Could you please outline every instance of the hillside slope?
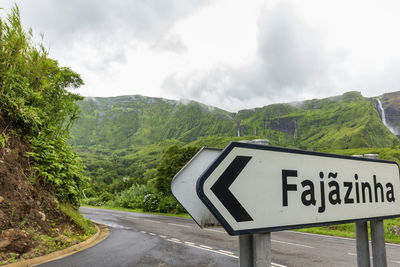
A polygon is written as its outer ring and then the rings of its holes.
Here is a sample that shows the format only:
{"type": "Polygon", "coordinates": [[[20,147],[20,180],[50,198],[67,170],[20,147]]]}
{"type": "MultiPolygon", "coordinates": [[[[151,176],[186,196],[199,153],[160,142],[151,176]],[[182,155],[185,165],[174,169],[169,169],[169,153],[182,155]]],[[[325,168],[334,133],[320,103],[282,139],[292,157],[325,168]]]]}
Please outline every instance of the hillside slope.
{"type": "Polygon", "coordinates": [[[266,137],[273,136],[278,132],[286,133],[285,139],[290,141],[297,148],[317,150],[340,149],[366,147],[388,147],[398,144],[399,141],[380,120],[379,114],[374,105],[369,99],[364,97],[358,92],[348,92],[341,96],[305,101],[301,103],[284,104],[272,105],[250,111],[247,110],[239,112],[236,118],[240,119],[242,127],[248,132],[254,129],[266,129],[266,137]]]}
{"type": "MultiPolygon", "coordinates": [[[[92,190],[86,190],[87,197],[96,196],[96,192],[105,192],[116,193],[129,188],[135,184],[146,184],[154,179],[163,154],[171,145],[182,146],[207,146],[224,148],[230,141],[237,141],[245,139],[265,138],[270,140],[271,145],[322,151],[336,149],[381,147],[391,147],[399,145],[399,140],[381,121],[376,104],[376,99],[363,97],[359,92],[350,92],[340,96],[306,101],[299,103],[275,104],[255,109],[241,110],[237,113],[231,113],[195,102],[184,103],[177,101],[140,96],[126,96],[107,98],[87,98],[79,103],[82,112],[78,121],[72,128],[76,149],[86,165],[86,173],[91,179],[92,190]]],[[[110,196],[104,195],[102,199],[107,200],[110,196]]]]}
{"type": "Polygon", "coordinates": [[[216,108],[212,108],[193,101],[184,104],[180,102],[161,98],[154,98],[135,95],[137,96],[126,96],[106,98],[87,98],[79,104],[81,111],[80,118],[71,130],[71,134],[75,139],[76,145],[85,147],[96,146],[105,148],[116,149],[153,144],[166,139],[176,139],[186,142],[195,141],[199,136],[216,135],[234,135],[236,130],[236,126],[231,116],[228,112],[216,108]]]}
{"type": "Polygon", "coordinates": [[[301,103],[275,104],[249,110],[241,110],[235,114],[192,101],[185,104],[177,101],[139,96],[126,96],[107,98],[87,98],[79,103],[82,112],[79,120],[73,127],[71,132],[74,137],[77,146],[87,148],[92,147],[112,149],[120,149],[132,147],[140,147],[169,139],[175,139],[184,143],[188,143],[207,136],[256,136],[266,138],[276,145],[318,150],[318,149],[368,147],[386,147],[398,144],[398,140],[382,122],[376,106],[373,100],[364,97],[358,92],[350,92],[341,96],[305,101],[301,103]]]}
{"type": "Polygon", "coordinates": [[[69,129],[78,112],[77,100],[82,98],[68,90],[80,86],[83,82],[78,74],[68,68],[59,66],[57,61],[49,58],[44,46],[33,41],[32,33],[24,30],[21,23],[18,9],[15,5],[7,19],[0,18],[0,140],[0,265],[42,255],[71,245],[85,239],[92,233],[93,225],[82,219],[77,209],[79,203],[81,187],[88,183],[83,173],[83,167],[78,157],[67,142],[70,138],[69,129]]]}
{"type": "MultiPolygon", "coordinates": [[[[14,136],[8,139],[0,149],[0,264],[12,261],[22,256],[25,258],[35,257],[57,248],[55,245],[58,241],[58,248],[62,248],[78,242],[81,238],[72,239],[76,232],[82,233],[82,229],[68,216],[61,210],[59,202],[53,190],[47,185],[34,181],[34,171],[31,166],[32,162],[27,156],[30,147],[18,137],[14,136]],[[70,238],[64,235],[69,232],[70,238]],[[43,242],[45,238],[47,241],[43,242]]],[[[5,121],[0,117],[0,132],[7,133],[5,121]]]]}

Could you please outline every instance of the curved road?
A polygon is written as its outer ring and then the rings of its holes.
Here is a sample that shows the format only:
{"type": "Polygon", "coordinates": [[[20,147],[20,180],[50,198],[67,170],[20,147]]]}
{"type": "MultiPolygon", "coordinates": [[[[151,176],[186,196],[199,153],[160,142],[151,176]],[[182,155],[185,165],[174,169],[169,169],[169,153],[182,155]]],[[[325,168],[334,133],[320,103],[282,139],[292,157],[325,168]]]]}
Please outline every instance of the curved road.
{"type": "MultiPolygon", "coordinates": [[[[201,229],[190,219],[156,215],[142,214],[82,207],[81,214],[95,222],[108,225],[110,229],[110,236],[104,241],[93,247],[60,260],[49,262],[39,266],[94,266],[98,267],[119,266],[238,266],[238,237],[229,236],[222,228],[210,229],[201,229]]],[[[288,231],[272,233],[272,252],[273,266],[356,266],[356,256],[355,241],[351,239],[308,234],[288,231]]],[[[388,266],[400,266],[400,246],[387,243],[388,266]]]]}

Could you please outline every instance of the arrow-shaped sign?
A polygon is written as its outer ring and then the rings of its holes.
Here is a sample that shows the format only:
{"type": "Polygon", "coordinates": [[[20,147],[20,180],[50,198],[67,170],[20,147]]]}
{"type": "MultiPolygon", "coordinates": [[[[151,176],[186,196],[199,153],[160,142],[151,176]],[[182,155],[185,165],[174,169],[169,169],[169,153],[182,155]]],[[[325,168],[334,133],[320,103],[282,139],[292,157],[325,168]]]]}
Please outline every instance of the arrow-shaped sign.
{"type": "Polygon", "coordinates": [[[269,231],[351,222],[361,220],[380,219],[400,217],[400,185],[399,168],[395,162],[289,149],[252,144],[231,142],[200,177],[197,182],[196,189],[198,196],[224,227],[228,233],[233,235],[269,231]]]}
{"type": "Polygon", "coordinates": [[[211,190],[235,219],[237,222],[252,221],[252,218],[243,207],[235,197],[229,189],[231,185],[250,160],[252,157],[241,156],[237,156],[223,173],[217,181],[211,188],[211,190]]]}

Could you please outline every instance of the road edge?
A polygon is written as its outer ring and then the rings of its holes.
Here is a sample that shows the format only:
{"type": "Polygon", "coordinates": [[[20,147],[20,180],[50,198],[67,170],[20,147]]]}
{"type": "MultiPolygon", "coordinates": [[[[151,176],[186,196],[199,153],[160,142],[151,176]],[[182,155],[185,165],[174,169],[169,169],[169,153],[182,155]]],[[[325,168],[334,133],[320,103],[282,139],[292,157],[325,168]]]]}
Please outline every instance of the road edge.
{"type": "Polygon", "coordinates": [[[46,255],[41,256],[36,258],[30,259],[12,264],[4,265],[6,267],[20,267],[37,266],[37,265],[56,260],[61,259],[94,246],[106,239],[109,235],[109,229],[106,225],[100,224],[96,224],[97,232],[90,238],[85,241],[75,245],[67,248],[63,250],[56,251],[46,255]]]}

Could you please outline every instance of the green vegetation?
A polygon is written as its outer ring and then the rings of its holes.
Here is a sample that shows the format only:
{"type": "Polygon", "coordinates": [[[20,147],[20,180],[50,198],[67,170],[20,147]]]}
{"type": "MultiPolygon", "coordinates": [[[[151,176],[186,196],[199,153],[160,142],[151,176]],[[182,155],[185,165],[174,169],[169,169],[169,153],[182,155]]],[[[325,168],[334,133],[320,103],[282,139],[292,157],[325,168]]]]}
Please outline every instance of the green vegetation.
{"type": "MultiPolygon", "coordinates": [[[[399,139],[395,136],[382,124],[373,99],[364,98],[359,92],[350,92],[340,96],[288,104],[276,104],[249,110],[242,110],[234,114],[193,102],[185,104],[176,101],[140,96],[131,96],[108,98],[88,98],[78,103],[83,110],[82,118],[72,129],[76,148],[86,165],[87,174],[91,179],[91,186],[84,190],[86,198],[83,203],[102,207],[133,210],[137,212],[153,211],[158,212],[179,213],[184,211],[169,192],[170,180],[201,146],[223,148],[231,141],[249,140],[264,138],[269,139],[271,145],[349,155],[358,154],[379,154],[380,158],[400,162],[399,139]],[[238,126],[242,136],[238,137],[238,126]]],[[[353,224],[306,229],[305,231],[346,236],[354,236],[354,228],[353,224]]],[[[399,242],[397,237],[387,228],[388,241],[399,242]]],[[[396,220],[390,220],[386,223],[396,224],[396,220]]]]}
{"type": "Polygon", "coordinates": [[[88,238],[87,237],[92,235],[96,233],[96,230],[94,226],[94,223],[87,219],[83,218],[81,214],[75,208],[69,204],[60,204],[60,207],[61,211],[68,215],[74,222],[74,223],[82,229],[84,234],[80,237],[81,241],[82,241],[88,238]]]}
{"type": "MultiPolygon", "coordinates": [[[[327,226],[307,228],[298,230],[297,231],[317,234],[346,237],[351,238],[356,238],[355,229],[355,223],[349,223],[347,224],[331,225],[327,226]]],[[[397,243],[395,244],[400,244],[400,237],[399,233],[400,227],[400,218],[384,220],[384,226],[385,238],[386,242],[397,243]]],[[[368,227],[369,233],[370,236],[370,227],[368,227]]]]}
{"type": "Polygon", "coordinates": [[[69,143],[72,123],[78,118],[79,108],[76,102],[84,98],[69,91],[80,86],[83,82],[79,75],[68,68],[59,66],[58,62],[48,57],[48,53],[43,45],[35,43],[31,29],[27,33],[22,27],[18,8],[16,5],[5,19],[0,17],[0,149],[2,178],[0,192],[2,204],[0,207],[0,237],[5,239],[0,256],[0,265],[34,257],[70,246],[86,239],[95,232],[94,224],[83,219],[77,210],[82,188],[87,187],[87,178],[84,174],[83,164],[69,143]],[[12,246],[15,239],[22,244],[17,248],[12,246]]]}
{"type": "Polygon", "coordinates": [[[394,159],[399,141],[382,123],[372,100],[365,98],[358,92],[350,92],[340,96],[289,104],[276,104],[249,110],[242,110],[235,114],[194,102],[182,103],[177,101],[139,96],[126,96],[107,98],[89,98],[79,102],[82,111],[81,118],[72,129],[76,149],[81,156],[86,166],[87,176],[91,177],[91,186],[85,190],[85,203],[96,205],[108,205],[149,210],[181,210],[180,206],[175,203],[169,192],[169,181],[191,156],[184,151],[193,147],[199,148],[203,146],[223,148],[231,141],[249,140],[263,138],[269,139],[271,145],[344,154],[378,151],[384,159],[394,159]],[[166,164],[165,158],[174,159],[166,164]],[[345,150],[350,148],[358,148],[359,150],[345,150]],[[179,169],[172,164],[179,163],[179,169]],[[238,137],[238,127],[242,136],[238,137]]]}
{"type": "MultiPolygon", "coordinates": [[[[171,194],[170,189],[170,182],[174,176],[193,156],[200,148],[188,146],[185,147],[174,145],[168,148],[163,155],[161,160],[158,165],[157,169],[151,169],[151,175],[145,176],[141,183],[132,183],[128,180],[122,181],[126,187],[122,191],[117,191],[112,194],[108,191],[104,191],[96,195],[96,191],[91,189],[92,193],[91,198],[83,199],[83,204],[99,206],[106,205],[115,207],[119,207],[135,209],[140,209],[146,212],[182,213],[184,213],[183,208],[171,194]]],[[[145,174],[149,172],[148,169],[145,174]]]]}
{"type": "Polygon", "coordinates": [[[87,98],[79,103],[82,112],[81,117],[71,130],[75,142],[78,147],[91,148],[115,149],[135,148],[146,145],[154,144],[167,139],[176,139],[182,142],[187,143],[196,140],[199,136],[218,135],[234,135],[236,131],[236,124],[232,119],[230,113],[219,109],[209,107],[193,101],[185,104],[175,101],[158,98],[153,98],[136,95],[134,96],[126,96],[107,98],[87,98]]]}
{"type": "Polygon", "coordinates": [[[1,60],[0,69],[0,115],[7,125],[1,135],[0,143],[3,148],[6,141],[10,136],[20,136],[30,145],[31,150],[28,154],[31,158],[36,175],[34,182],[43,182],[50,185],[56,192],[59,199],[63,201],[78,204],[79,192],[86,180],[82,174],[83,167],[77,156],[71,150],[67,142],[69,138],[69,132],[72,122],[77,119],[79,109],[76,103],[81,97],[68,91],[79,86],[83,83],[79,75],[68,68],[60,67],[56,61],[48,58],[48,53],[41,44],[38,48],[32,40],[32,32],[27,33],[22,29],[18,8],[14,7],[7,20],[0,19],[0,56],[1,60]]]}

